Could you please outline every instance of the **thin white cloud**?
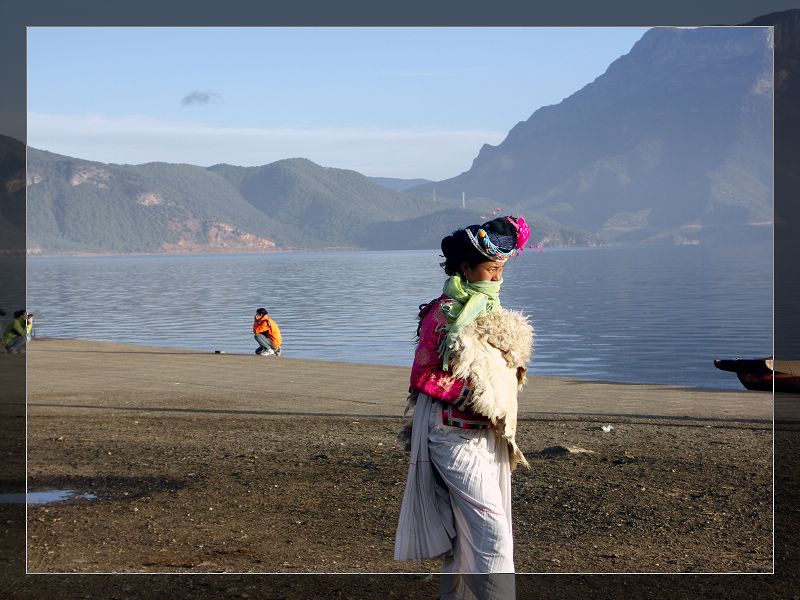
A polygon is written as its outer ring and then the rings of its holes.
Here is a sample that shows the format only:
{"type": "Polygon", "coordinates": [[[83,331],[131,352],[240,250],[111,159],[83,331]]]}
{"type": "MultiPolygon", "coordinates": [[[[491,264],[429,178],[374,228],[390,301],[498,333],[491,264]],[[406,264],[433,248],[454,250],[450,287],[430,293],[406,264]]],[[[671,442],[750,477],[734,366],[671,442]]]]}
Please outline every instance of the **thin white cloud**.
{"type": "Polygon", "coordinates": [[[157,161],[194,164],[204,166],[221,163],[249,166],[265,164],[286,158],[303,157],[325,166],[352,169],[367,175],[440,180],[454,176],[467,169],[483,143],[498,144],[508,132],[481,129],[467,130],[340,127],[306,128],[247,128],[219,127],[191,121],[166,121],[139,115],[112,117],[101,115],[70,115],[31,113],[28,117],[28,143],[36,148],[70,156],[110,163],[136,164],[157,161]]]}

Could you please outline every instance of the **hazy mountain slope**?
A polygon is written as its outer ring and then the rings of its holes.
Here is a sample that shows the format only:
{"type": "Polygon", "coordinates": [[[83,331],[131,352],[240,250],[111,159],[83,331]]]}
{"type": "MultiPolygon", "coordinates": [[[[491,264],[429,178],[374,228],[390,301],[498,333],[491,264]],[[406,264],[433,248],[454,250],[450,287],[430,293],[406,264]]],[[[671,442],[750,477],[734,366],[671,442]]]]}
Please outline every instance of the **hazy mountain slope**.
{"type": "Polygon", "coordinates": [[[401,220],[433,211],[426,201],[378,186],[357,172],[322,167],[304,159],[290,159],[258,167],[217,166],[206,168],[182,164],[152,163],[140,165],[107,164],[68,157],[30,148],[28,166],[28,200],[29,248],[34,252],[76,252],[251,251],[300,248],[358,247],[368,224],[401,220]]]}
{"type": "MultiPolygon", "coordinates": [[[[775,26],[775,109],[777,117],[775,124],[775,192],[777,198],[795,199],[800,188],[800,114],[798,108],[800,104],[800,9],[765,15],[754,20],[747,25],[775,26]]],[[[775,272],[783,274],[780,282],[781,294],[776,293],[776,299],[797,298],[798,294],[787,292],[784,287],[790,284],[800,286],[800,277],[793,277],[787,267],[797,271],[795,232],[800,220],[800,202],[786,200],[775,204],[775,272]]]]}
{"type": "MultiPolygon", "coordinates": [[[[469,224],[484,222],[492,218],[472,209],[446,208],[430,214],[398,222],[386,222],[376,223],[365,230],[364,236],[360,241],[363,247],[376,250],[412,249],[432,249],[439,248],[441,239],[450,232],[469,224]]],[[[527,220],[532,230],[531,245],[541,244],[545,246],[595,246],[601,244],[601,240],[591,233],[563,226],[545,217],[535,216],[527,220]]]]}
{"type": "Polygon", "coordinates": [[[28,148],[28,248],[50,251],[115,252],[153,252],[167,250],[231,249],[252,247],[275,248],[278,228],[245,201],[221,178],[201,167],[153,163],[145,165],[114,165],[76,159],[28,148]]]}
{"type": "Polygon", "coordinates": [[[169,250],[229,250],[252,247],[275,248],[276,242],[269,238],[281,230],[239,196],[223,179],[200,167],[154,163],[143,165],[114,165],[82,160],[28,148],[28,246],[34,250],[86,252],[155,252],[169,250]]]}
{"type": "Polygon", "coordinates": [[[568,225],[604,233],[608,238],[629,237],[644,238],[687,225],[709,226],[769,219],[771,208],[770,168],[771,126],[771,52],[767,29],[655,29],[646,33],[630,52],[610,65],[606,73],[559,104],[542,108],[513,128],[499,146],[484,146],[468,171],[452,179],[411,189],[415,193],[436,193],[452,196],[485,196],[523,211],[538,211],[568,225]]]}
{"type": "Polygon", "coordinates": [[[403,191],[411,188],[417,186],[432,182],[431,180],[418,178],[414,179],[391,178],[383,177],[370,177],[368,178],[378,185],[397,191],[403,191]]]}
{"type": "Polygon", "coordinates": [[[217,165],[210,168],[233,184],[242,196],[263,214],[292,226],[319,245],[351,245],[361,236],[363,226],[373,222],[398,220],[432,211],[426,202],[378,185],[365,176],[355,171],[323,167],[305,159],[288,159],[257,167],[237,167],[230,165],[217,165]]]}
{"type": "Polygon", "coordinates": [[[0,190],[0,254],[12,254],[19,253],[24,246],[25,220],[25,147],[23,143],[13,138],[0,135],[0,181],[4,182],[0,190]]]}

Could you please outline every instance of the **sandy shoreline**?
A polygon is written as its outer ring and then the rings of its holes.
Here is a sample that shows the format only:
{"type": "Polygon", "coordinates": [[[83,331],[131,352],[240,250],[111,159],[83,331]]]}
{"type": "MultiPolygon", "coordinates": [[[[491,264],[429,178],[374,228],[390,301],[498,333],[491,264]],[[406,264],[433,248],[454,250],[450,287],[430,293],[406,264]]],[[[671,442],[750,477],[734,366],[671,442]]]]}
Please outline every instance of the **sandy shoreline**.
{"type": "MultiPolygon", "coordinates": [[[[29,402],[76,407],[93,403],[111,410],[132,406],[179,409],[226,410],[329,415],[400,416],[405,408],[408,383],[408,367],[339,363],[284,357],[277,359],[235,354],[217,354],[175,349],[61,339],[36,339],[32,345],[28,360],[29,402]]],[[[771,393],[740,390],[714,390],[663,385],[612,383],[556,377],[532,377],[518,398],[520,418],[541,415],[613,415],[635,417],[663,417],[753,421],[771,421],[773,416],[771,393]]]]}
{"type": "MultiPolygon", "coordinates": [[[[98,499],[28,507],[28,568],[35,572],[426,572],[439,570],[437,563],[395,563],[392,559],[393,537],[405,480],[406,456],[394,442],[405,403],[408,372],[405,368],[200,353],[62,340],[35,340],[28,354],[28,471],[30,489],[69,489],[97,495],[98,499]]],[[[521,572],[770,572],[772,568],[772,395],[763,393],[694,390],[670,387],[596,383],[536,377],[521,395],[519,441],[534,468],[515,472],[513,490],[517,570],[521,572]],[[539,452],[552,445],[579,446],[593,452],[553,457],[539,452]]]]}

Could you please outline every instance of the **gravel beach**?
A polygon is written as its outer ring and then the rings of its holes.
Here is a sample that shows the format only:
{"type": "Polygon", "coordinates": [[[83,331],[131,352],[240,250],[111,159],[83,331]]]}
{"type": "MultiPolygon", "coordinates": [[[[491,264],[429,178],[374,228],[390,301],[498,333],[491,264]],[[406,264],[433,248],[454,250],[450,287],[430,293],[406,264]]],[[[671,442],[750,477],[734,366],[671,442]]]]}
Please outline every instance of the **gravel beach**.
{"type": "MultiPolygon", "coordinates": [[[[407,457],[395,441],[405,403],[408,369],[246,356],[220,355],[64,340],[35,340],[28,354],[28,490],[71,490],[76,496],[63,502],[27,506],[27,570],[37,573],[436,573],[438,563],[398,563],[392,560],[393,540],[405,481],[407,457]]],[[[533,468],[514,472],[515,563],[519,573],[769,573],[773,563],[772,394],[594,383],[533,377],[520,398],[519,442],[533,468]]]]}

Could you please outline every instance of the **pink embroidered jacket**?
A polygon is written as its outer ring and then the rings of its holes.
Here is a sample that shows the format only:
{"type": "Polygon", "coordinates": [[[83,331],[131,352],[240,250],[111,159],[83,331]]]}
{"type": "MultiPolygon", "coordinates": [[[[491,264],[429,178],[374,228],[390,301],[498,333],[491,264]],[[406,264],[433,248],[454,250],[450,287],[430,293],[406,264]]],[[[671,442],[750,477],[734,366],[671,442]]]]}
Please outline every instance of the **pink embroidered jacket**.
{"type": "Polygon", "coordinates": [[[493,427],[489,419],[473,412],[462,405],[467,399],[470,388],[465,380],[455,378],[447,371],[442,370],[442,360],[438,352],[439,345],[445,333],[446,318],[440,309],[441,302],[450,299],[443,294],[424,309],[425,313],[420,324],[419,339],[411,371],[410,382],[410,390],[424,393],[443,402],[443,421],[445,425],[469,429],[493,427]]]}

